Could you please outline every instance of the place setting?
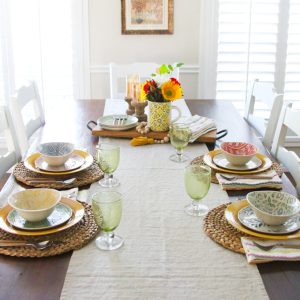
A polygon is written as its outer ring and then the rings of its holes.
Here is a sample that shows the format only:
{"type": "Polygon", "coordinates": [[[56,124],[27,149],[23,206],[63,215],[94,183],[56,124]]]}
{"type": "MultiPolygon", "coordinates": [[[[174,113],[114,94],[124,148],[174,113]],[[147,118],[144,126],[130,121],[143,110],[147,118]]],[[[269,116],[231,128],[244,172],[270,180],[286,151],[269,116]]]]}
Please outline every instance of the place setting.
{"type": "Polygon", "coordinates": [[[249,263],[259,263],[277,260],[300,260],[300,201],[294,196],[285,192],[275,191],[254,191],[247,194],[246,199],[240,200],[227,204],[223,204],[209,211],[204,220],[204,230],[210,238],[224,247],[232,251],[245,254],[249,263]]]}
{"type": "Polygon", "coordinates": [[[212,182],[220,184],[223,190],[243,190],[267,188],[278,190],[282,189],[282,183],[281,176],[283,171],[280,165],[261,153],[259,153],[257,147],[253,144],[242,142],[224,142],[220,145],[220,149],[211,151],[203,156],[195,158],[192,162],[192,164],[202,164],[207,165],[212,168],[212,182]]]}
{"type": "Polygon", "coordinates": [[[93,183],[101,178],[103,174],[92,155],[83,150],[75,149],[75,145],[71,143],[59,142],[41,143],[37,149],[38,151],[30,155],[23,161],[17,164],[14,169],[13,173],[17,181],[32,187],[66,189],[82,186],[93,183]]]}
{"type": "Polygon", "coordinates": [[[76,196],[71,199],[59,191],[52,189],[36,188],[38,189],[29,189],[14,193],[8,198],[8,203],[0,209],[0,254],[23,257],[43,257],[57,255],[73,250],[81,248],[94,238],[99,231],[99,228],[94,219],[91,206],[82,202],[76,201],[76,196]]]}

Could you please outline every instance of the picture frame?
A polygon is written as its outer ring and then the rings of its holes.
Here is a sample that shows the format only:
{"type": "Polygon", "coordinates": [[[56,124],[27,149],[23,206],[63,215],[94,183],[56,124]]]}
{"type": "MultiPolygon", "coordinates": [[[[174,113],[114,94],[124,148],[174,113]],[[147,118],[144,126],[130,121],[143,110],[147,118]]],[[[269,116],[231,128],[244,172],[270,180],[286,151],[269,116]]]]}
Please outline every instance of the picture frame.
{"type": "Polygon", "coordinates": [[[121,7],[122,29],[122,34],[126,35],[147,34],[173,34],[173,16],[174,4],[173,0],[121,0],[121,7]]]}

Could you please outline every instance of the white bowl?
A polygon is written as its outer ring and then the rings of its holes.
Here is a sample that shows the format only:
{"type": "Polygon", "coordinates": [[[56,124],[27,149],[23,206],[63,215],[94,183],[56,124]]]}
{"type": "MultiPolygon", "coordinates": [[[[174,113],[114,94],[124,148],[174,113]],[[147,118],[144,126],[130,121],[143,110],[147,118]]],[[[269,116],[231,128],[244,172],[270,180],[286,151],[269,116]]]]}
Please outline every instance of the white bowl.
{"type": "Polygon", "coordinates": [[[59,191],[52,189],[28,189],[23,191],[15,193],[9,197],[8,201],[9,205],[15,209],[19,215],[27,221],[34,222],[40,221],[46,219],[53,211],[56,205],[61,199],[61,194],[59,191]]]}
{"type": "Polygon", "coordinates": [[[250,206],[253,210],[257,217],[262,220],[265,224],[270,225],[280,225],[284,223],[291,218],[299,213],[300,209],[300,201],[294,196],[290,194],[284,192],[272,191],[255,191],[247,194],[247,200],[250,206]]]}
{"type": "Polygon", "coordinates": [[[72,154],[74,150],[74,144],[70,143],[60,142],[54,142],[50,143],[46,143],[39,145],[38,150],[41,154],[43,158],[48,164],[50,166],[60,166],[64,164],[70,157],[72,154]]]}
{"type": "Polygon", "coordinates": [[[258,150],[256,146],[252,144],[241,142],[223,142],[220,146],[221,149],[226,159],[233,165],[239,166],[244,165],[249,161],[256,155],[258,150]]]}

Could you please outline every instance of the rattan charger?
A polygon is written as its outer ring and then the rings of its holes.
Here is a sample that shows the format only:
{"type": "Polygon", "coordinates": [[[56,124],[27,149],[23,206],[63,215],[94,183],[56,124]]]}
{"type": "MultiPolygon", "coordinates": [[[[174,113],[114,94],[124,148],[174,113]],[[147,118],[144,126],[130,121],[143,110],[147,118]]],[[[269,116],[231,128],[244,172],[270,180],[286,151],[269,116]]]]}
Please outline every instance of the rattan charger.
{"type": "Polygon", "coordinates": [[[85,203],[81,202],[84,207],[85,212],[81,221],[72,227],[60,232],[47,235],[37,236],[26,236],[14,235],[1,230],[0,231],[0,239],[5,240],[25,240],[29,242],[38,242],[47,240],[51,240],[51,245],[47,248],[42,250],[38,250],[30,246],[4,247],[0,247],[0,254],[18,257],[46,257],[59,255],[73,250],[77,250],[83,247],[96,237],[100,229],[96,223],[93,214],[91,206],[85,203]]]}
{"type": "Polygon", "coordinates": [[[60,190],[73,188],[75,187],[79,187],[92,184],[92,183],[100,180],[103,176],[103,173],[94,159],[93,164],[85,170],[75,173],[64,175],[52,176],[56,180],[64,180],[72,178],[77,178],[74,182],[70,184],[66,184],[58,182],[52,183],[31,183],[27,178],[34,178],[39,179],[44,178],[48,178],[51,176],[34,172],[26,168],[23,162],[19,162],[15,167],[13,173],[16,179],[20,182],[26,185],[31,187],[42,188],[52,188],[60,190]]]}
{"type": "MultiPolygon", "coordinates": [[[[283,173],[283,170],[279,163],[273,161],[272,164],[272,165],[269,170],[273,170],[281,177],[283,173]]],[[[191,164],[195,164],[206,165],[203,159],[204,157],[204,155],[197,157],[192,160],[191,164]]],[[[212,169],[211,170],[211,182],[214,183],[219,184],[219,183],[215,175],[217,174],[216,170],[212,169]]]]}
{"type": "Polygon", "coordinates": [[[237,230],[232,225],[228,223],[225,217],[225,208],[231,203],[227,203],[218,206],[208,212],[208,213],[204,219],[203,227],[204,231],[212,240],[226,248],[230,250],[238,253],[245,254],[243,247],[241,243],[241,237],[248,237],[250,236],[237,230]]]}

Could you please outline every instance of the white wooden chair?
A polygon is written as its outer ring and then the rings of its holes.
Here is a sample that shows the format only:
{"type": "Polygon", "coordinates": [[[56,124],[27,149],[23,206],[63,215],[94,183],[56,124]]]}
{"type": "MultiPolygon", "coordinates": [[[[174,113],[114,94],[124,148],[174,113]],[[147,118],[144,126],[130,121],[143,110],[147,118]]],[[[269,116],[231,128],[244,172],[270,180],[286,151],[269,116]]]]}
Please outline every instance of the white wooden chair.
{"type": "Polygon", "coordinates": [[[290,130],[300,137],[300,110],[292,109],[292,104],[290,103],[283,107],[279,119],[275,133],[273,142],[271,150],[271,154],[281,163],[285,166],[295,180],[298,193],[300,194],[300,160],[296,153],[292,151],[287,150],[284,146],[286,137],[288,130],[290,130]]]}
{"type": "MultiPolygon", "coordinates": [[[[110,67],[110,99],[123,99],[125,95],[125,86],[126,76],[133,74],[139,74],[141,82],[146,80],[150,78],[151,74],[155,73],[155,72],[159,65],[155,63],[139,63],[127,64],[119,65],[111,62],[110,67]],[[120,88],[120,84],[121,80],[123,89],[120,88]]],[[[179,79],[179,70],[178,68],[173,71],[172,77],[179,79]]]]}
{"type": "Polygon", "coordinates": [[[13,165],[21,159],[21,156],[13,124],[10,114],[6,106],[0,106],[0,163],[0,177],[2,177],[4,173],[8,171],[13,165]]]}
{"type": "Polygon", "coordinates": [[[44,113],[41,101],[37,87],[35,82],[31,81],[27,84],[18,89],[17,93],[11,98],[10,107],[15,128],[22,156],[26,153],[30,143],[29,140],[36,130],[43,126],[45,122],[44,113]]]}
{"type": "Polygon", "coordinates": [[[277,94],[274,89],[273,84],[269,83],[261,82],[257,79],[253,83],[252,91],[250,96],[247,100],[245,110],[245,115],[244,117],[249,124],[255,129],[258,134],[262,139],[263,144],[269,149],[271,148],[272,142],[281,110],[283,105],[283,94],[277,94]],[[258,115],[255,111],[255,103],[260,100],[267,108],[270,112],[268,121],[263,117],[258,115]]]}

